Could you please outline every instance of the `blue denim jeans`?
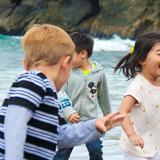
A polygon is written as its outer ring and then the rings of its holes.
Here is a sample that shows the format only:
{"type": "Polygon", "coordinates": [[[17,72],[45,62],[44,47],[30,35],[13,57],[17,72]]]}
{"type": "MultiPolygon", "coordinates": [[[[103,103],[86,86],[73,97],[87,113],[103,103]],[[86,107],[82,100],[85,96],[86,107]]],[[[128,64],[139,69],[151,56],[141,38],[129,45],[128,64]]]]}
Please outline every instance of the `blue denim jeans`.
{"type": "MultiPolygon", "coordinates": [[[[99,139],[96,140],[88,143],[87,142],[86,146],[89,153],[90,160],[103,160],[103,157],[102,159],[103,155],[102,149],[103,145],[102,147],[102,141],[99,139]]],[[[54,156],[53,160],[68,160],[73,149],[73,147],[71,148],[59,149],[56,153],[55,158],[54,156]]]]}

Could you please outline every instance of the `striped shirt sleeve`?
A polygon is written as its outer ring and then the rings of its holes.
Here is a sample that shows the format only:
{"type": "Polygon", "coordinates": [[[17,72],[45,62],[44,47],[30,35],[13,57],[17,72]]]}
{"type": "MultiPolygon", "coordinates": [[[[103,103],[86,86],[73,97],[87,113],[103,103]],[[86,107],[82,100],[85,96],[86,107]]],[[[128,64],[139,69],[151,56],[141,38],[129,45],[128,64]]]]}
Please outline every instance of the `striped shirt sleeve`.
{"type": "Polygon", "coordinates": [[[5,133],[4,131],[5,137],[5,160],[14,160],[23,159],[23,150],[25,142],[26,137],[27,125],[28,121],[30,120],[33,115],[32,111],[26,108],[24,108],[17,106],[9,106],[7,112],[5,120],[5,133]]]}
{"type": "Polygon", "coordinates": [[[20,106],[25,107],[35,112],[36,108],[39,107],[39,106],[41,102],[45,91],[44,88],[46,88],[42,85],[44,85],[43,80],[39,76],[35,75],[27,75],[23,77],[21,77],[15,81],[12,85],[10,89],[8,101],[8,105],[16,105],[20,106]]]}

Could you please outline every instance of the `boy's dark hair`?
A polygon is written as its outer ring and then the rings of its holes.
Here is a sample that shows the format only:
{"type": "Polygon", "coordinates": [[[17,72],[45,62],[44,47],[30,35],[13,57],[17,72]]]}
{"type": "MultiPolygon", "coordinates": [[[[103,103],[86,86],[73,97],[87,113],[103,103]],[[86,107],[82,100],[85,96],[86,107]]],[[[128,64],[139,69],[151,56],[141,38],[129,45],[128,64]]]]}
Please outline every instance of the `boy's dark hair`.
{"type": "Polygon", "coordinates": [[[88,54],[88,56],[89,58],[92,54],[94,42],[93,38],[89,35],[78,32],[72,32],[70,35],[74,43],[75,43],[76,49],[77,52],[81,52],[82,50],[86,50],[88,54]]]}
{"type": "Polygon", "coordinates": [[[140,36],[137,40],[134,47],[133,53],[129,53],[121,59],[117,65],[116,66],[114,70],[115,73],[119,68],[121,72],[122,71],[125,76],[129,79],[134,78],[137,73],[141,71],[142,67],[140,63],[141,61],[142,63],[144,59],[145,60],[148,54],[154,46],[156,44],[160,42],[160,32],[156,31],[151,31],[153,32],[148,32],[140,36]]]}

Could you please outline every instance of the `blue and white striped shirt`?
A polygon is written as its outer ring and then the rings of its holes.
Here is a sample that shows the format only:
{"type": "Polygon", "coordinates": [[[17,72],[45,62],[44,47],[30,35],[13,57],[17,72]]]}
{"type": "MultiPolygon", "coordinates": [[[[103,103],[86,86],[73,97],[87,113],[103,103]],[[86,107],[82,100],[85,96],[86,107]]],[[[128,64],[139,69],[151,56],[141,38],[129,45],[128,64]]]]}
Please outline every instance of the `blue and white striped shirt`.
{"type": "Polygon", "coordinates": [[[59,127],[58,112],[59,102],[58,102],[56,89],[54,85],[51,81],[47,79],[45,75],[39,72],[35,71],[30,71],[20,75],[12,85],[10,89],[6,99],[4,100],[3,104],[0,108],[0,159],[4,159],[5,150],[4,131],[4,121],[7,109],[9,105],[15,106],[13,105],[24,107],[33,111],[33,116],[29,121],[27,125],[27,133],[26,140],[24,148],[24,158],[26,159],[35,160],[33,159],[49,160],[53,158],[55,153],[54,152],[56,148],[58,136],[57,128],[59,127]]]}

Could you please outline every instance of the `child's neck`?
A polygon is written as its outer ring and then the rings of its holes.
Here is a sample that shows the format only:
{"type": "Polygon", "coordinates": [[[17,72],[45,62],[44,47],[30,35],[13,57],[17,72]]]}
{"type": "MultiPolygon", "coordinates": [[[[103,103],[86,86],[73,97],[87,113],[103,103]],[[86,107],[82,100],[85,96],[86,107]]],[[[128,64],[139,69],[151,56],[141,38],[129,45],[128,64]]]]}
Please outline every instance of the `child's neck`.
{"type": "Polygon", "coordinates": [[[55,65],[37,65],[39,66],[35,66],[30,69],[41,71],[39,72],[41,72],[51,81],[53,82],[51,83],[55,83],[56,78],[58,75],[58,67],[55,65]]]}
{"type": "Polygon", "coordinates": [[[92,69],[92,65],[88,59],[84,61],[82,65],[79,69],[84,70],[91,70],[92,69]]]}

